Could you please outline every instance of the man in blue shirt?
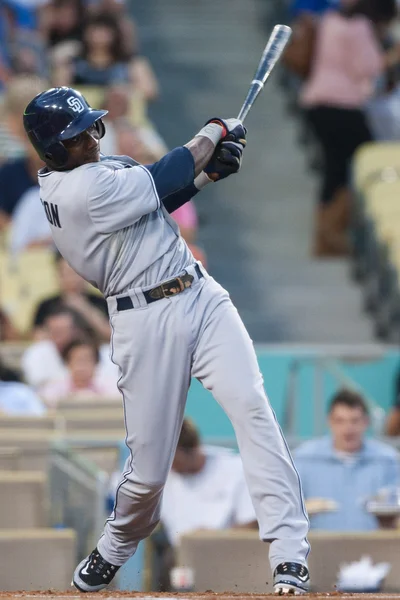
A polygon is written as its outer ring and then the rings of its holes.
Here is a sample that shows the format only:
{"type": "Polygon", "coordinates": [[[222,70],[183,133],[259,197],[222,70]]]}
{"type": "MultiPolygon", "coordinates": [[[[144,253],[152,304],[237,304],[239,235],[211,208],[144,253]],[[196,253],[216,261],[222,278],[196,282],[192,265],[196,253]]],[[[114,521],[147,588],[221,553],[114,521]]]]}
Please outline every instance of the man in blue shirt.
{"type": "Polygon", "coordinates": [[[294,454],[295,463],[301,477],[306,504],[313,505],[321,504],[321,511],[311,516],[311,528],[316,529],[343,531],[369,531],[379,527],[376,517],[369,513],[365,507],[366,501],[382,489],[399,485],[399,457],[396,451],[389,445],[365,437],[369,422],[368,409],[361,395],[349,390],[342,390],[335,395],[331,402],[328,415],[330,431],[329,436],[307,442],[298,447],[294,454]]]}

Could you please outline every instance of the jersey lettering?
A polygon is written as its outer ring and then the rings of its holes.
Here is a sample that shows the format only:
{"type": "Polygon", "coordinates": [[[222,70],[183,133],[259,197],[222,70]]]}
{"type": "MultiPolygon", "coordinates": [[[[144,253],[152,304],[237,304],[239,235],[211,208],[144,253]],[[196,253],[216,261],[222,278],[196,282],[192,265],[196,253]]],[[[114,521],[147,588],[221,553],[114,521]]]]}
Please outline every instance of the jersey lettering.
{"type": "Polygon", "coordinates": [[[56,227],[61,228],[61,224],[60,222],[59,215],[58,206],[52,203],[49,203],[45,201],[44,200],[43,205],[45,210],[46,216],[50,224],[56,227]]]}

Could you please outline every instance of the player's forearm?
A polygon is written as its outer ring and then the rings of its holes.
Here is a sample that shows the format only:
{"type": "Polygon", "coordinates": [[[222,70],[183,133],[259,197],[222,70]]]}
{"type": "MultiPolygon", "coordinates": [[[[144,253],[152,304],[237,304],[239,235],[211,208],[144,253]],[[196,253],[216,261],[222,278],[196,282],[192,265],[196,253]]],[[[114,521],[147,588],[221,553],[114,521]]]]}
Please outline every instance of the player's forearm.
{"type": "Polygon", "coordinates": [[[163,203],[168,212],[170,214],[188,202],[200,191],[209,183],[213,181],[202,171],[195,179],[193,183],[189,184],[188,186],[172,194],[162,200],[163,203]]]}
{"type": "Polygon", "coordinates": [[[194,167],[195,177],[200,174],[209,162],[215,150],[215,146],[211,140],[206,137],[195,137],[184,146],[188,148],[192,155],[194,160],[194,167]]]}

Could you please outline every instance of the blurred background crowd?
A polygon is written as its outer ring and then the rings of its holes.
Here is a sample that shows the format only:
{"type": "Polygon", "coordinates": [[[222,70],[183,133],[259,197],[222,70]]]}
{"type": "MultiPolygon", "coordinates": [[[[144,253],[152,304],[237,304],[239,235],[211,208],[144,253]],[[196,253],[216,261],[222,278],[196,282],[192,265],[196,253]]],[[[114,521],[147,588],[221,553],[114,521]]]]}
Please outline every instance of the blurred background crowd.
{"type": "MultiPolygon", "coordinates": [[[[0,500],[0,551],[6,558],[0,565],[0,589],[42,589],[67,587],[76,559],[85,557],[113,504],[121,466],[126,456],[118,372],[110,354],[110,329],[105,299],[70,268],[53,246],[35,175],[42,164],[24,136],[21,114],[34,95],[51,86],[68,85],[79,89],[94,107],[108,109],[103,154],[125,154],[146,165],[157,160],[170,148],[186,142],[210,116],[235,116],[272,26],[279,21],[292,25],[294,33],[280,66],[248,119],[249,141],[241,174],[221,185],[217,184],[173,214],[192,252],[230,292],[254,340],[271,402],[292,447],[311,521],[312,543],[327,544],[326,578],[347,552],[348,561],[360,558],[360,547],[377,560],[397,561],[387,540],[400,544],[400,493],[398,443],[400,432],[400,241],[400,30],[396,0],[223,0],[200,3],[172,0],[167,10],[162,0],[0,0],[0,500]],[[339,552],[333,551],[332,539],[346,540],[339,552]],[[24,576],[16,566],[17,559],[29,565],[24,576]]],[[[265,574],[255,567],[250,584],[235,566],[235,555],[254,557],[257,525],[230,423],[205,392],[194,384],[163,503],[161,524],[120,577],[117,585],[146,590],[194,587],[189,570],[173,571],[175,565],[197,569],[195,588],[264,592],[265,574]],[[208,568],[218,562],[218,574],[208,568]]],[[[336,582],[317,578],[317,592],[336,582]]],[[[313,556],[325,556],[324,545],[313,556]]]]}

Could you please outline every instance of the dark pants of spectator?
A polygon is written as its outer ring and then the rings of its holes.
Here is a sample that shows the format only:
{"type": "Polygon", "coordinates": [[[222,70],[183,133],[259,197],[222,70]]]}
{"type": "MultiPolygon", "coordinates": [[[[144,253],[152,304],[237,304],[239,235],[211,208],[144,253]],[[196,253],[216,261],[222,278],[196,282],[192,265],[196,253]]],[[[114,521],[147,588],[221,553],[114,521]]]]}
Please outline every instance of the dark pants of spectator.
{"type": "Polygon", "coordinates": [[[324,162],[323,169],[323,180],[319,200],[323,205],[332,201],[338,191],[346,187],[349,182],[349,173],[351,161],[354,153],[359,146],[373,139],[364,114],[361,110],[340,108],[324,106],[318,106],[307,111],[308,121],[322,149],[324,162]]]}

